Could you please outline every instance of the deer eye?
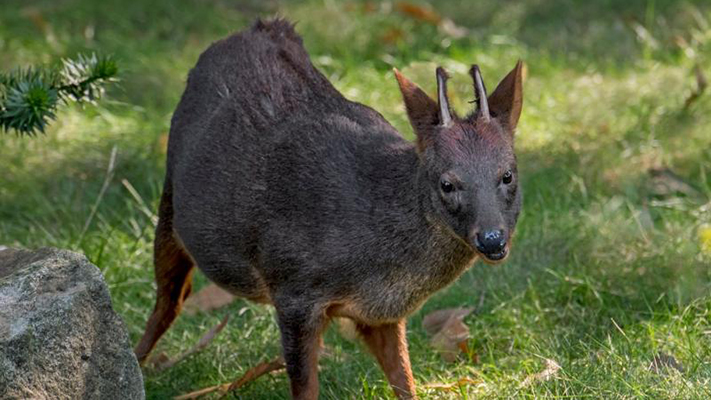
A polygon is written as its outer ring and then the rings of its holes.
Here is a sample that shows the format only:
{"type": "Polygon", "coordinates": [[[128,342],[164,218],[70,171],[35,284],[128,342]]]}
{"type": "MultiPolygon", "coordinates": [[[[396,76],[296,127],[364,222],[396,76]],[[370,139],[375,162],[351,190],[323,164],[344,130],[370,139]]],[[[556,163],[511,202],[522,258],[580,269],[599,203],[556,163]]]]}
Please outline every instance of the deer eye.
{"type": "Polygon", "coordinates": [[[507,170],[502,177],[502,181],[503,183],[508,185],[509,184],[512,182],[513,175],[511,171],[512,170],[507,170]]]}
{"type": "Polygon", "coordinates": [[[441,188],[444,193],[451,193],[453,190],[454,192],[454,185],[451,183],[445,180],[442,180],[441,183],[441,188]]]}

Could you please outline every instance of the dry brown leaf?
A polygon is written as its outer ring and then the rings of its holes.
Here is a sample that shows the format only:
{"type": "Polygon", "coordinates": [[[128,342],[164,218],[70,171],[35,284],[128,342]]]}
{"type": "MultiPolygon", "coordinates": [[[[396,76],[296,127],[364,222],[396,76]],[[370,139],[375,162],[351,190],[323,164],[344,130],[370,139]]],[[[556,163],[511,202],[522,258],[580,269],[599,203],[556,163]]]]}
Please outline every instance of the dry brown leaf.
{"type": "Polygon", "coordinates": [[[404,1],[400,1],[395,4],[395,7],[397,11],[410,17],[423,22],[429,23],[433,25],[438,25],[442,21],[442,17],[435,11],[433,9],[416,4],[404,1]]]}
{"type": "Polygon", "coordinates": [[[430,24],[438,27],[440,32],[455,39],[459,39],[464,37],[470,32],[467,28],[459,26],[451,19],[443,17],[430,7],[420,5],[404,1],[400,1],[395,4],[395,9],[401,13],[416,20],[430,24]]]}
{"type": "Polygon", "coordinates": [[[527,386],[537,381],[546,381],[556,375],[561,368],[559,364],[555,361],[551,359],[545,359],[546,363],[546,367],[543,371],[530,375],[522,382],[522,386],[527,386]]]}
{"type": "Polygon", "coordinates": [[[172,359],[168,357],[163,353],[159,354],[158,356],[151,359],[151,363],[157,372],[163,371],[171,367],[190,356],[204,349],[225,327],[229,319],[229,315],[228,313],[219,324],[211,329],[205,334],[200,339],[192,348],[172,359]]]}
{"type": "Polygon", "coordinates": [[[235,298],[235,296],[213,283],[211,283],[196,293],[190,296],[186,301],[183,308],[188,315],[194,315],[199,311],[208,312],[222,307],[231,303],[235,298]]]}
{"type": "Polygon", "coordinates": [[[434,311],[426,315],[423,320],[422,325],[425,330],[429,335],[433,335],[440,331],[448,320],[451,318],[456,318],[461,320],[472,312],[475,308],[471,307],[463,308],[459,308],[443,309],[434,311]]]}
{"type": "Polygon", "coordinates": [[[455,308],[451,309],[439,310],[427,315],[423,320],[423,329],[432,336],[430,343],[433,347],[439,351],[445,361],[454,363],[461,352],[468,354],[469,350],[466,342],[469,337],[469,328],[462,322],[464,318],[473,311],[473,308],[455,308]]]}
{"type": "Polygon", "coordinates": [[[223,395],[244,386],[263,375],[267,374],[274,371],[281,370],[286,368],[285,359],[281,356],[280,356],[270,361],[261,363],[247,371],[241,378],[231,383],[227,383],[202,389],[182,395],[174,397],[174,400],[185,400],[196,399],[203,395],[215,392],[218,392],[223,395]]]}
{"type": "Polygon", "coordinates": [[[450,319],[440,332],[433,336],[431,340],[431,345],[440,352],[443,359],[448,362],[455,362],[462,348],[461,343],[466,341],[469,336],[469,331],[468,327],[458,320],[454,319],[450,319]]]}
{"type": "Polygon", "coordinates": [[[472,363],[475,364],[479,364],[480,360],[478,354],[471,351],[468,345],[468,340],[464,340],[458,344],[458,347],[462,354],[466,354],[469,358],[472,363]]]}

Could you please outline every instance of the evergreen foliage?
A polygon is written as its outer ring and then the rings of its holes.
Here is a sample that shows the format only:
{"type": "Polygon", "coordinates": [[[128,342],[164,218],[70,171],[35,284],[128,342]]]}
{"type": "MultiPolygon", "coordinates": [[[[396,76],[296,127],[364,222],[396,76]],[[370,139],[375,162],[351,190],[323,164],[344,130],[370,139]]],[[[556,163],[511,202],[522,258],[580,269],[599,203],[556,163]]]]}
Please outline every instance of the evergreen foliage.
{"type": "Polygon", "coordinates": [[[0,128],[6,132],[13,131],[18,134],[34,136],[38,132],[44,132],[48,122],[56,118],[56,112],[59,105],[74,102],[82,103],[86,102],[93,103],[103,95],[105,84],[116,80],[118,69],[116,62],[109,56],[98,56],[93,53],[89,56],[79,54],[76,59],[63,59],[61,67],[37,67],[19,68],[8,73],[0,73],[0,128]]]}

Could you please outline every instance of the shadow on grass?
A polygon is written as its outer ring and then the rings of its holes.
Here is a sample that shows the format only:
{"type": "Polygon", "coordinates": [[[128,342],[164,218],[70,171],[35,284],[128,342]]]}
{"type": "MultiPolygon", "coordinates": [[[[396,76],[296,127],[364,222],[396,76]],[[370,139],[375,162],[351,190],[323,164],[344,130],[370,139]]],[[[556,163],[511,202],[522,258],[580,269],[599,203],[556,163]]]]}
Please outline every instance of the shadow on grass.
{"type": "Polygon", "coordinates": [[[493,35],[504,35],[530,49],[549,54],[555,59],[563,59],[566,66],[588,69],[594,66],[600,67],[606,65],[619,69],[630,68],[635,59],[645,55],[645,51],[653,51],[652,56],[666,59],[677,56],[681,50],[674,44],[675,36],[687,36],[689,27],[700,23],[697,17],[702,16],[709,10],[709,3],[703,0],[694,0],[682,2],[674,0],[637,0],[625,1],[607,0],[592,2],[581,0],[559,0],[480,2],[474,3],[461,1],[438,2],[436,7],[462,25],[471,27],[474,31],[474,42],[488,39],[493,35]]]}

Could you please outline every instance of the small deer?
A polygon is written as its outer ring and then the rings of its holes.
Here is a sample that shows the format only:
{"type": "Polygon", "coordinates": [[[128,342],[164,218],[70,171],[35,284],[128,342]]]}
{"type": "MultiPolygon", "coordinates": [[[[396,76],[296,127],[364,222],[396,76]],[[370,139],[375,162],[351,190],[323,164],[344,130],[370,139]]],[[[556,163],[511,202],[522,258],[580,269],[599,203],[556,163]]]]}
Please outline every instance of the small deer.
{"type": "Polygon", "coordinates": [[[275,306],[293,399],[316,399],[318,395],[317,365],[322,333],[332,317],[350,318],[400,399],[417,398],[406,341],[406,320],[429,296],[453,282],[479,258],[494,264],[507,258],[521,203],[513,141],[522,106],[522,65],[520,61],[488,97],[477,65],[471,68],[477,109],[462,119],[450,109],[446,87],[448,75],[441,67],[436,70],[437,100],[395,70],[416,142],[410,143],[376,111],[344,98],[313,65],[291,23],[278,19],[256,22],[252,28],[212,44],[202,55],[189,75],[185,91],[171,121],[166,174],[155,238],[156,305],[135,352],[141,364],[178,314],[191,289],[191,275],[197,265],[211,281],[240,297],[275,306]]]}

